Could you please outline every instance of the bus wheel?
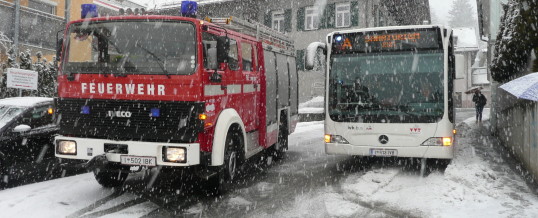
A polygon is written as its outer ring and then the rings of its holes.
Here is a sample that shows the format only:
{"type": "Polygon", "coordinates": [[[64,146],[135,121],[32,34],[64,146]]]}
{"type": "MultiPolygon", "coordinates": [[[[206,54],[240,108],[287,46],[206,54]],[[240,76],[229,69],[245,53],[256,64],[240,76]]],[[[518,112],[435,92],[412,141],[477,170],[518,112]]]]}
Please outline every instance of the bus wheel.
{"type": "Polygon", "coordinates": [[[240,167],[242,163],[242,149],[244,145],[243,137],[238,129],[235,129],[228,132],[225,143],[225,147],[224,162],[222,166],[218,170],[218,174],[209,179],[208,190],[208,194],[213,195],[217,195],[222,193],[236,180],[240,173],[240,167]]]}
{"type": "Polygon", "coordinates": [[[285,119],[286,118],[281,118],[281,120],[279,124],[279,129],[277,143],[273,146],[272,147],[272,155],[277,159],[282,159],[284,156],[285,151],[288,149],[288,137],[289,133],[287,123],[285,119]]]}
{"type": "Polygon", "coordinates": [[[106,167],[102,168],[97,168],[93,170],[95,178],[100,185],[104,187],[117,187],[123,185],[128,175],[128,173],[126,172],[122,172],[122,168],[121,167],[108,165],[106,167]]]}
{"type": "Polygon", "coordinates": [[[451,163],[452,159],[433,159],[431,164],[437,169],[437,170],[445,172],[444,171],[448,166],[451,163]]]}

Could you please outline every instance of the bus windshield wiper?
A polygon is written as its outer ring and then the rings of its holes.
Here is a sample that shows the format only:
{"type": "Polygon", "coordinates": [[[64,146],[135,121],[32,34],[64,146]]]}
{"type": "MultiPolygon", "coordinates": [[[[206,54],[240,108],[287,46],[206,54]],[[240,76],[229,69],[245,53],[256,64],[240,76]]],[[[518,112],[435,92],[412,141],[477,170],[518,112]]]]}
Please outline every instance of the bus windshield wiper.
{"type": "Polygon", "coordinates": [[[157,63],[165,75],[170,79],[171,77],[167,71],[166,70],[163,63],[162,63],[163,61],[156,55],[154,53],[143,47],[138,45],[138,43],[135,43],[135,47],[141,48],[143,50],[148,54],[149,54],[153,57],[155,62],[157,62],[157,63]]]}

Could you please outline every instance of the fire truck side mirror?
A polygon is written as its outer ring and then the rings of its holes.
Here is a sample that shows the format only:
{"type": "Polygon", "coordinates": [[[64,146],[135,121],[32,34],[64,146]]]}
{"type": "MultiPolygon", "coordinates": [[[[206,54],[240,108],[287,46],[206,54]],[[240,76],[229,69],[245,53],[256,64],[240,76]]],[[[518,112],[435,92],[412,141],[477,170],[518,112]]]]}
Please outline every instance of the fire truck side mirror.
{"type": "Polygon", "coordinates": [[[230,41],[228,37],[223,36],[219,36],[218,38],[217,36],[217,61],[219,64],[222,63],[227,63],[228,59],[228,54],[230,45],[230,41]]]}
{"type": "Polygon", "coordinates": [[[63,30],[59,30],[61,31],[57,31],[56,40],[56,61],[59,61],[62,54],[63,39],[64,38],[59,35],[63,33],[63,30]]]}

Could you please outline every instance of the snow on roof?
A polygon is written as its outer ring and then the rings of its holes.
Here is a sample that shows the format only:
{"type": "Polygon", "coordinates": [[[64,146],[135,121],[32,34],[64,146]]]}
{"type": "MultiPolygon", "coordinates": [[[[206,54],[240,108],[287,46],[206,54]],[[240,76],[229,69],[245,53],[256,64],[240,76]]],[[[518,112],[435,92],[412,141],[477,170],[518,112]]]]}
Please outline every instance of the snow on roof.
{"type": "Polygon", "coordinates": [[[454,36],[457,37],[456,46],[458,48],[478,48],[478,45],[477,36],[474,28],[465,27],[463,28],[454,28],[453,31],[454,36]]]}
{"type": "Polygon", "coordinates": [[[35,105],[41,103],[51,101],[53,101],[53,98],[41,97],[13,97],[15,98],[10,98],[0,99],[0,105],[7,105],[16,106],[27,107],[35,105]]]}

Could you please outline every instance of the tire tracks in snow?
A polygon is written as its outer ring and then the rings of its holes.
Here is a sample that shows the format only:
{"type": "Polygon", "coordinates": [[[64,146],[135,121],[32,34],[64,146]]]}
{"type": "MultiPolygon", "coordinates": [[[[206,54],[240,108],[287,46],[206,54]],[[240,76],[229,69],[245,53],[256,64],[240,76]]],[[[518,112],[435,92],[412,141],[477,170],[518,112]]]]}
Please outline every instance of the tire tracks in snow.
{"type": "Polygon", "coordinates": [[[117,198],[125,193],[123,189],[117,189],[110,195],[102,199],[96,201],[88,206],[77,211],[65,217],[68,218],[74,218],[79,217],[85,214],[94,210],[110,201],[111,201],[117,198]]]}

